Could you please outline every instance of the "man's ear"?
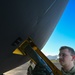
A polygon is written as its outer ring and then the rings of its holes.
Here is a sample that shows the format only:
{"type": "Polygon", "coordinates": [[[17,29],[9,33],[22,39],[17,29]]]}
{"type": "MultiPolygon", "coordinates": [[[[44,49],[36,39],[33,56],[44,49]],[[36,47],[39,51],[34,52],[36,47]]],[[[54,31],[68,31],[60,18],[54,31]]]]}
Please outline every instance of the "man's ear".
{"type": "Polygon", "coordinates": [[[75,60],[75,55],[71,56],[73,57],[73,60],[75,60]]]}

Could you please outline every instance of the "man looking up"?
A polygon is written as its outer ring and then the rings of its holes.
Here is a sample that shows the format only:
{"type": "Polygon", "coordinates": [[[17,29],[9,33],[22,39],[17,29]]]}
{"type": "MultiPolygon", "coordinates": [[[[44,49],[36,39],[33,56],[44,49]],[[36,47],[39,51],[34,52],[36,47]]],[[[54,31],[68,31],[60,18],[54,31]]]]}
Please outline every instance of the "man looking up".
{"type": "Polygon", "coordinates": [[[63,74],[64,75],[75,75],[75,68],[74,64],[75,56],[75,52],[73,48],[67,46],[63,46],[58,50],[60,51],[59,54],[59,60],[61,67],[62,65],[61,71],[63,74]]]}

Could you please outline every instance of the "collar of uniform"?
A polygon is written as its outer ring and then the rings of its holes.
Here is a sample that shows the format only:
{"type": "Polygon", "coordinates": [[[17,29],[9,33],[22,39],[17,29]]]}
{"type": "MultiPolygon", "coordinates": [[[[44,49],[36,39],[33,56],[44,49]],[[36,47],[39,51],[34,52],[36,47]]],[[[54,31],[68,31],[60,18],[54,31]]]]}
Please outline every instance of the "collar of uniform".
{"type": "Polygon", "coordinates": [[[69,71],[64,71],[62,67],[61,70],[61,71],[64,75],[65,74],[71,73],[69,74],[74,73],[75,73],[75,66],[69,71]]]}

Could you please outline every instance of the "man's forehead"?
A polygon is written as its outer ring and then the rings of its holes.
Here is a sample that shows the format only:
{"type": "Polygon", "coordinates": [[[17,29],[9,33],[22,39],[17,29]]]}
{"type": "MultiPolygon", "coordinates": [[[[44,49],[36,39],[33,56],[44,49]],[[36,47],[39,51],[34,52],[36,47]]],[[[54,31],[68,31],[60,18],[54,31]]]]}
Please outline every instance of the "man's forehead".
{"type": "Polygon", "coordinates": [[[64,50],[60,50],[60,53],[69,53],[71,52],[67,49],[62,49],[64,50]]]}

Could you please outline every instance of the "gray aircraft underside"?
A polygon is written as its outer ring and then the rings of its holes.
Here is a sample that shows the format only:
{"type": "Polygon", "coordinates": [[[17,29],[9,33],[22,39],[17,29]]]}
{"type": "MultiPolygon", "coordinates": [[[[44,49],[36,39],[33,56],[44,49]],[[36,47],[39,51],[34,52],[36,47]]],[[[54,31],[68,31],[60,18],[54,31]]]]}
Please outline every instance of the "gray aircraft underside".
{"type": "Polygon", "coordinates": [[[27,62],[30,58],[30,57],[26,55],[27,56],[24,56],[13,54],[13,51],[17,48],[18,48],[21,43],[29,37],[31,37],[32,38],[34,42],[40,50],[42,49],[47,41],[51,35],[59,20],[67,4],[68,0],[1,0],[0,3],[0,8],[1,6],[0,13],[0,73],[3,73],[14,68],[23,64],[27,62]],[[18,40],[20,40],[20,42],[18,43],[15,42],[18,40]]]}

